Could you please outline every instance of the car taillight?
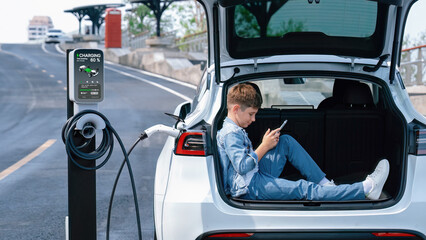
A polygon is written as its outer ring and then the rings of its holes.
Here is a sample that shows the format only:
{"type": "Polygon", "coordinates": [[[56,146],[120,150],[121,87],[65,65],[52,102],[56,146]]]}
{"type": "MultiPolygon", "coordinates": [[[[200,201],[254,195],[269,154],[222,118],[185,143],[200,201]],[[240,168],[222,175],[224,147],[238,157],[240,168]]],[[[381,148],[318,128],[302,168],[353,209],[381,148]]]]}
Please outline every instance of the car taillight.
{"type": "Polygon", "coordinates": [[[371,234],[375,235],[373,236],[380,237],[415,237],[413,238],[417,237],[416,235],[408,233],[396,232],[376,232],[371,234]]]}
{"type": "Polygon", "coordinates": [[[183,132],[179,137],[178,141],[177,142],[175,153],[178,155],[206,156],[205,132],[195,131],[186,131],[188,132],[183,132]]]}
{"type": "Polygon", "coordinates": [[[220,234],[216,234],[208,236],[208,238],[239,238],[250,237],[254,235],[254,233],[224,233],[220,234]]]}
{"type": "Polygon", "coordinates": [[[426,155],[426,129],[417,129],[415,130],[416,142],[416,147],[415,151],[416,155],[426,155]]]}

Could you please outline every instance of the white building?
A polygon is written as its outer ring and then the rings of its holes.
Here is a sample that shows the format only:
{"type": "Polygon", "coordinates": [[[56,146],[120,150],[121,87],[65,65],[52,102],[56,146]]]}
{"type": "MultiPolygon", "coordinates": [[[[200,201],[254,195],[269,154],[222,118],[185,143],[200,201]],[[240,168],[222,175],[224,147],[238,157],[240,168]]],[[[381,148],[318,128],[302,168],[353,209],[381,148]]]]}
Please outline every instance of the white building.
{"type": "Polygon", "coordinates": [[[53,24],[51,18],[48,16],[35,16],[29,21],[28,32],[28,40],[32,42],[37,41],[44,40],[48,31],[48,30],[53,28],[53,24]]]}

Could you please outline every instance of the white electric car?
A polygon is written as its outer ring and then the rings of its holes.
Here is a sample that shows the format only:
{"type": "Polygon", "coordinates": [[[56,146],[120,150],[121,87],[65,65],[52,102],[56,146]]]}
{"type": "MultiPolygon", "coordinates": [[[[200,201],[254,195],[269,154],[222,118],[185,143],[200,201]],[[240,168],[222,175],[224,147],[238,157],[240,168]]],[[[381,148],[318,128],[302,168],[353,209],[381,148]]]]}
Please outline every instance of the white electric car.
{"type": "MultiPolygon", "coordinates": [[[[184,119],[174,127],[181,129],[180,137],[168,138],[159,157],[156,170],[154,200],[155,238],[165,240],[248,239],[381,239],[426,239],[426,119],[413,108],[398,69],[400,59],[403,31],[408,12],[416,0],[199,0],[205,9],[209,27],[208,32],[209,51],[206,71],[200,83],[194,100],[178,106],[174,114],[184,119]],[[374,168],[379,160],[385,158],[390,162],[390,173],[380,199],[356,201],[266,201],[232,198],[224,191],[216,139],[226,114],[226,93],[233,85],[248,81],[256,84],[262,93],[263,103],[256,116],[256,121],[245,130],[256,148],[267,128],[278,128],[285,118],[289,121],[280,133],[292,135],[310,154],[326,174],[338,184],[363,180],[374,168]]],[[[281,177],[291,179],[302,178],[288,163],[281,177]]]]}

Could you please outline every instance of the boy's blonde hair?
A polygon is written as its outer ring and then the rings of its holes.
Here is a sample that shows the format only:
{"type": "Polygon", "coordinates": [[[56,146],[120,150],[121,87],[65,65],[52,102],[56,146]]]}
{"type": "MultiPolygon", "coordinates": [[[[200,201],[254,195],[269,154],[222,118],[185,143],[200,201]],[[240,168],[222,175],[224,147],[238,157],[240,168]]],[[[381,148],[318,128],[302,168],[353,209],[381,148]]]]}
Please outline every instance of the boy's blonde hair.
{"type": "Polygon", "coordinates": [[[261,97],[259,88],[255,84],[251,83],[242,83],[235,86],[230,89],[227,95],[227,101],[228,111],[233,105],[237,104],[241,106],[242,111],[246,111],[244,110],[249,107],[260,109],[262,102],[262,97],[261,97]]]}

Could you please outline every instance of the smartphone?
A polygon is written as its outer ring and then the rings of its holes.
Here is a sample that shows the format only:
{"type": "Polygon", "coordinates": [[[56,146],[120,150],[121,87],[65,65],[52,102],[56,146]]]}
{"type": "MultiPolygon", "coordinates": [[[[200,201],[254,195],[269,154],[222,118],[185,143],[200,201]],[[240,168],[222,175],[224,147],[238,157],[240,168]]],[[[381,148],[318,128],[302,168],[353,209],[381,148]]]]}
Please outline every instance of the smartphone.
{"type": "Polygon", "coordinates": [[[280,129],[281,131],[286,124],[288,120],[284,120],[284,121],[280,127],[280,129]]]}

